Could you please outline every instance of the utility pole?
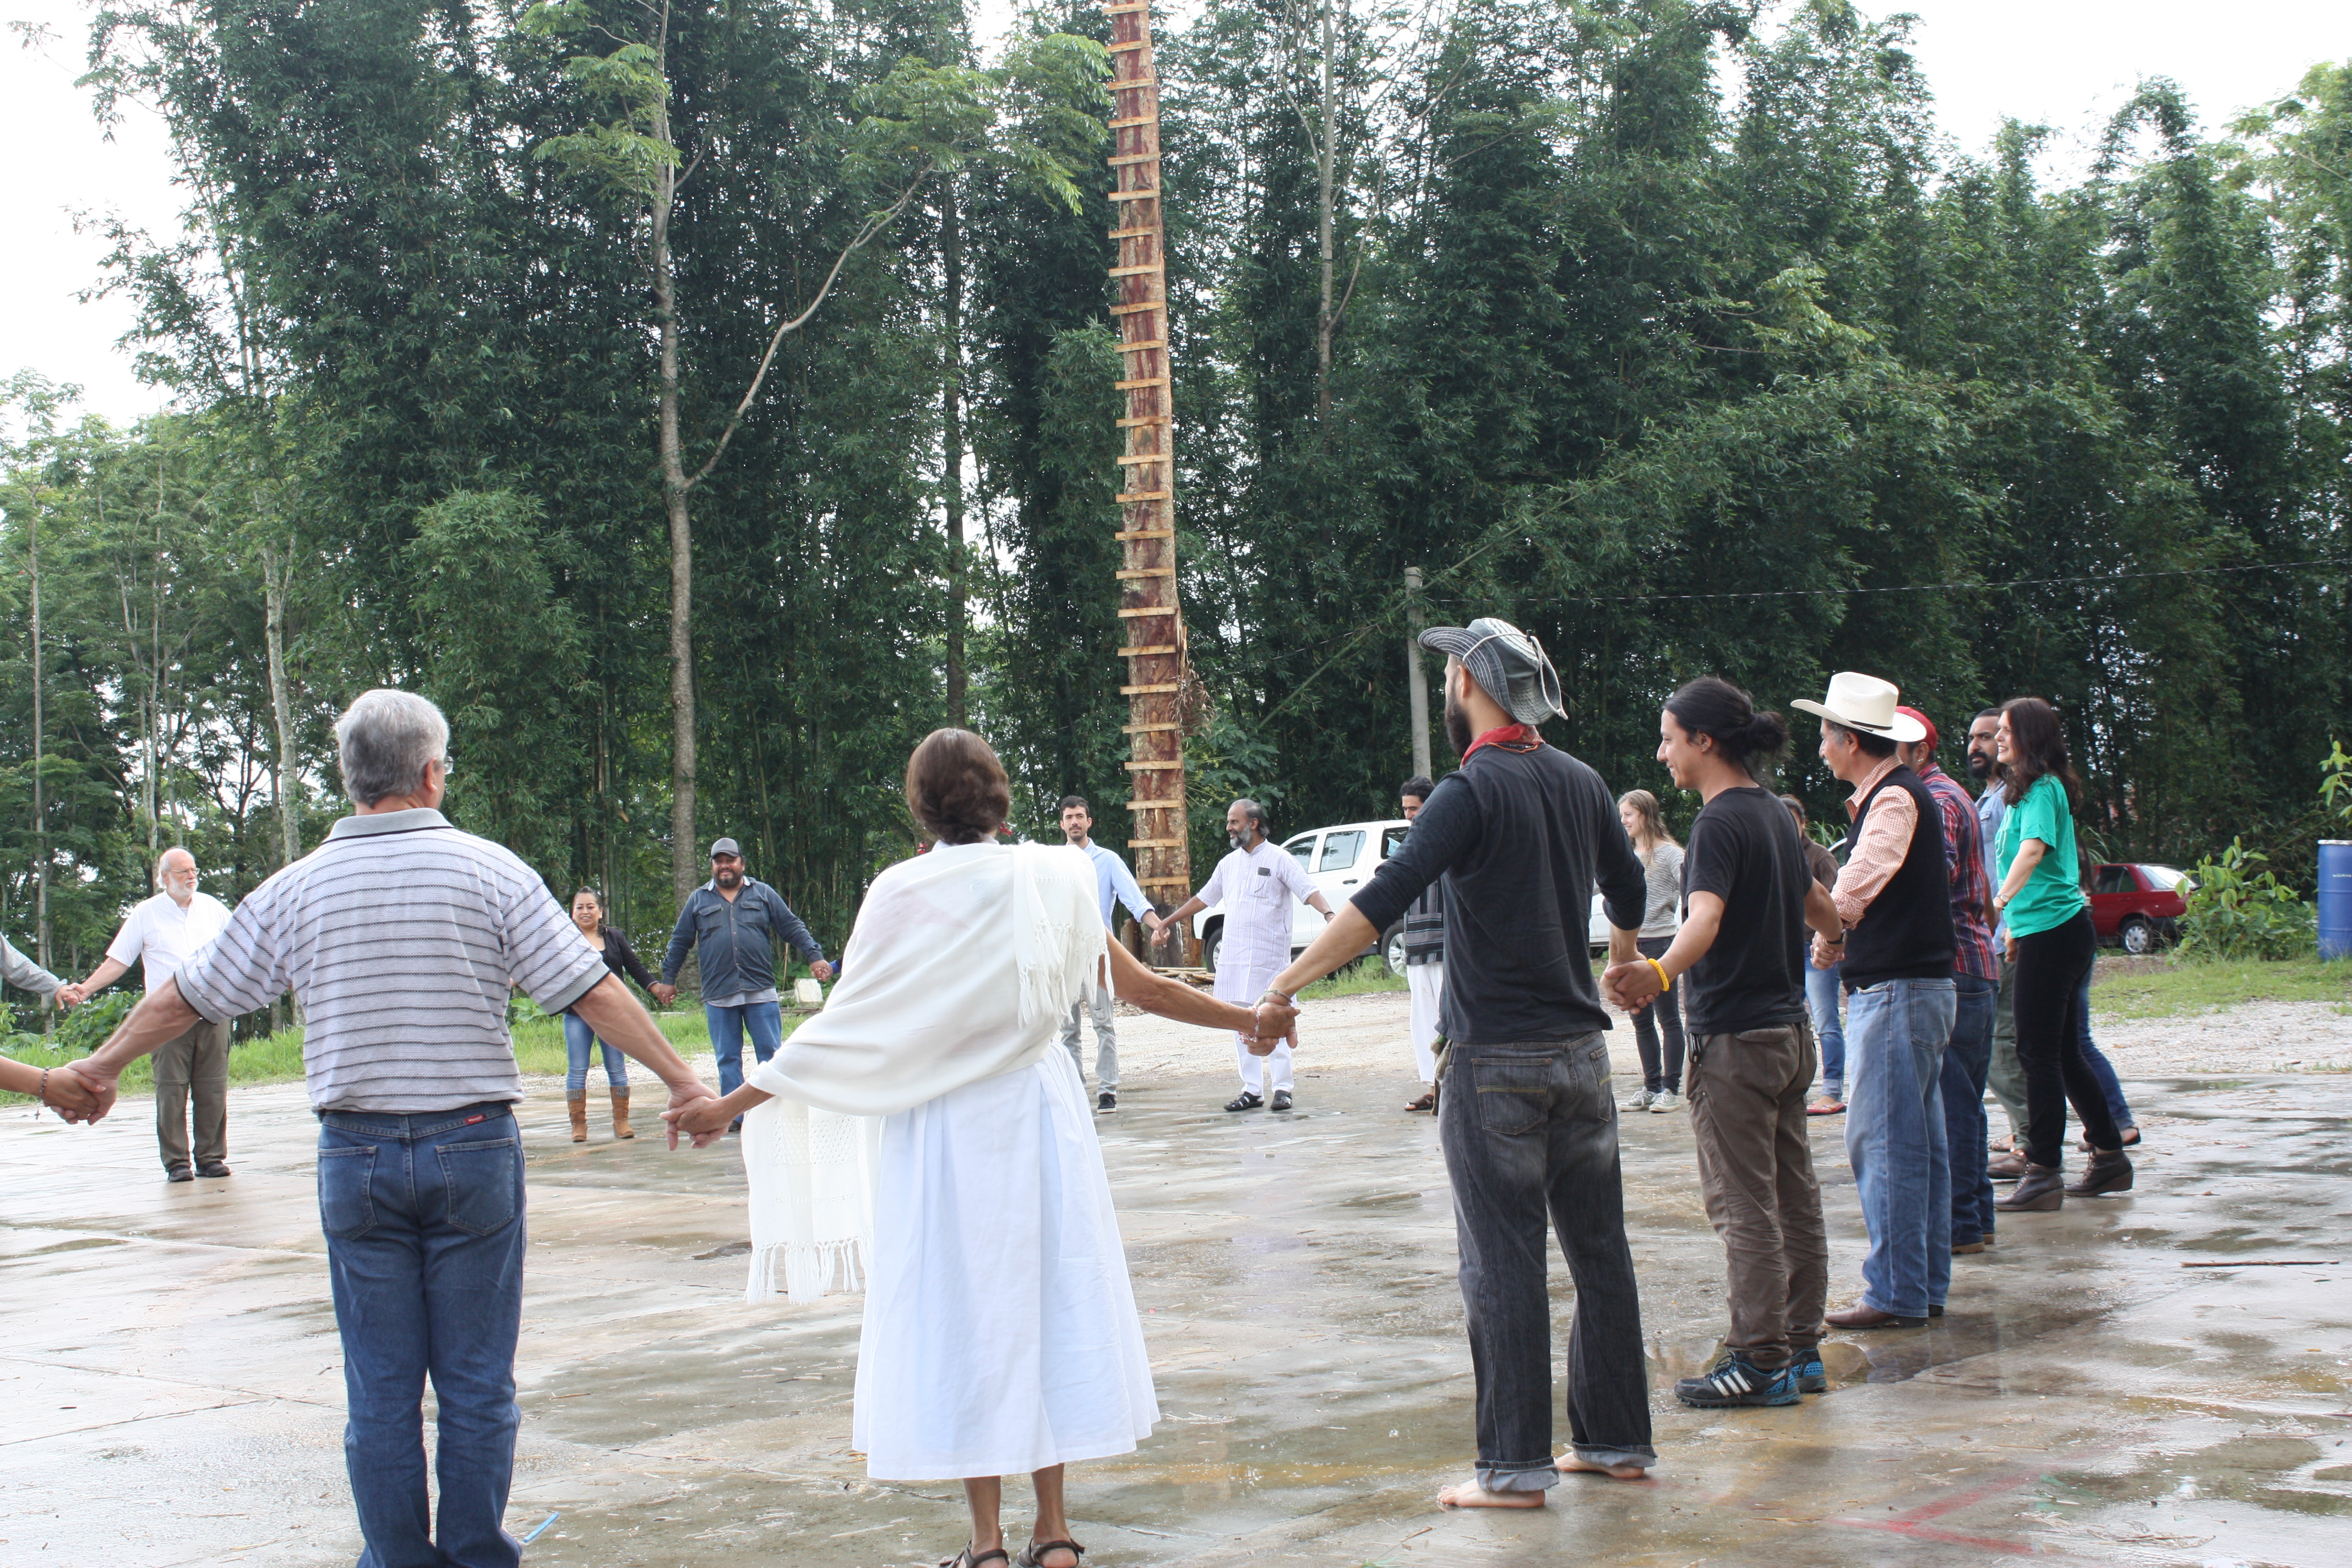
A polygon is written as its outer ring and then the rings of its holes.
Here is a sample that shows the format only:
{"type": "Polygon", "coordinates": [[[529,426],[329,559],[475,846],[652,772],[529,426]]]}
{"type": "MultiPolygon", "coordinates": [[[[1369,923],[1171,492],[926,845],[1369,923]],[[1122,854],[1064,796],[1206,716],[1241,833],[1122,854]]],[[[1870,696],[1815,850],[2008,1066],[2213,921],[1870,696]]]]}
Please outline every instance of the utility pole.
{"type": "MultiPolygon", "coordinates": [[[[1110,274],[1117,300],[1111,307],[1123,368],[1116,388],[1126,394],[1125,451],[1118,458],[1122,564],[1117,574],[1128,674],[1130,798],[1138,881],[1162,913],[1192,892],[1182,745],[1186,646],[1177,593],[1173,519],[1172,408],[1160,184],[1160,119],[1149,0],[1116,0],[1103,7],[1111,27],[1113,169],[1117,254],[1110,274]]],[[[1185,934],[1171,928],[1152,950],[1153,962],[1173,965],[1187,958],[1185,934]]]]}
{"type": "Polygon", "coordinates": [[[1426,673],[1418,639],[1423,627],[1422,568],[1409,565],[1404,571],[1408,626],[1406,659],[1410,704],[1412,767],[1415,776],[1429,777],[1432,764],[1429,732],[1429,710],[1426,673]]]}

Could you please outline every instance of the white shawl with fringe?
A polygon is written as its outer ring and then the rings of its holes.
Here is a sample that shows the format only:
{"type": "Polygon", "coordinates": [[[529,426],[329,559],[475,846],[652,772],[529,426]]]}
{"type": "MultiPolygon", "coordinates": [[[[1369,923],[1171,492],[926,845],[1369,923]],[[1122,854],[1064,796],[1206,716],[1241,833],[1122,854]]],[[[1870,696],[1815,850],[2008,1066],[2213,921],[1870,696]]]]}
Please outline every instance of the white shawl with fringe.
{"type": "Polygon", "coordinates": [[[1072,847],[949,845],[886,869],[870,886],[843,957],[843,976],[822,1012],[803,1024],[746,1081],[775,1097],[745,1115],[741,1146],[749,1179],[752,1251],[747,1297],[756,1302],[782,1289],[795,1302],[862,1288],[872,1223],[871,1184],[880,1144],[880,1119],[982,1079],[1041,1060],[1072,1006],[1095,984],[1107,984],[1107,943],[1091,860],[1072,847]]]}

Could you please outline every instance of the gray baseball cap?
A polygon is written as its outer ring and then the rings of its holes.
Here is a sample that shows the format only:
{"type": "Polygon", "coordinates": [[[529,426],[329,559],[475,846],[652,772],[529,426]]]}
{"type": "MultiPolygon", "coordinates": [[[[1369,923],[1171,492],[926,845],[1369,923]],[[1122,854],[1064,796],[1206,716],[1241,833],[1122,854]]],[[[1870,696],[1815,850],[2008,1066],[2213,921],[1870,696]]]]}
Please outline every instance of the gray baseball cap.
{"type": "Polygon", "coordinates": [[[1433,627],[1424,630],[1418,638],[1423,647],[1461,660],[1478,685],[1519,722],[1534,725],[1564,712],[1559,682],[1555,669],[1538,639],[1500,619],[1482,616],[1466,627],[1433,627]]]}
{"type": "Polygon", "coordinates": [[[737,841],[730,837],[722,837],[711,844],[709,856],[715,858],[722,855],[741,858],[741,850],[737,841]]]}

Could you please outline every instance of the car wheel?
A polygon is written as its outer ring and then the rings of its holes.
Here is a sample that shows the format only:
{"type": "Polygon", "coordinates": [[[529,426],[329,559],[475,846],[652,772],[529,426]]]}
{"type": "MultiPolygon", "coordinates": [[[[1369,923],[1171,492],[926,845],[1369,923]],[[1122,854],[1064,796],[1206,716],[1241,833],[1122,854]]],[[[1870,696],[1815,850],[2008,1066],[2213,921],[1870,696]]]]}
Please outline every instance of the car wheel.
{"type": "Polygon", "coordinates": [[[2119,933],[2121,945],[2126,952],[2136,956],[2147,954],[2155,949],[2157,942],[2156,933],[2149,922],[2135,916],[2122,922],[2119,933]]]}
{"type": "Polygon", "coordinates": [[[1202,963],[1204,970],[1213,974],[1216,972],[1222,943],[1222,922],[1210,927],[1202,939],[1202,963]]]}
{"type": "Polygon", "coordinates": [[[1407,969],[1403,931],[1401,923],[1391,929],[1382,940],[1381,950],[1390,973],[1395,977],[1404,977],[1407,969]]]}

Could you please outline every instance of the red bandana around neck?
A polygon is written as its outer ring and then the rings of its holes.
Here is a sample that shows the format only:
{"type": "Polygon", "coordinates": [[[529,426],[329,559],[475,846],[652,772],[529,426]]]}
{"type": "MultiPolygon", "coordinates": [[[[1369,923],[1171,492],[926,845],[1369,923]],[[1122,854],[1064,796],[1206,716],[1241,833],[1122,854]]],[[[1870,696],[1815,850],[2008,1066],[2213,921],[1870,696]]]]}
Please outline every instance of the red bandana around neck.
{"type": "Polygon", "coordinates": [[[1465,763],[1482,747],[1492,744],[1506,750],[1523,752],[1539,748],[1543,743],[1540,734],[1531,726],[1516,722],[1488,731],[1477,737],[1462,757],[1465,763]]]}

